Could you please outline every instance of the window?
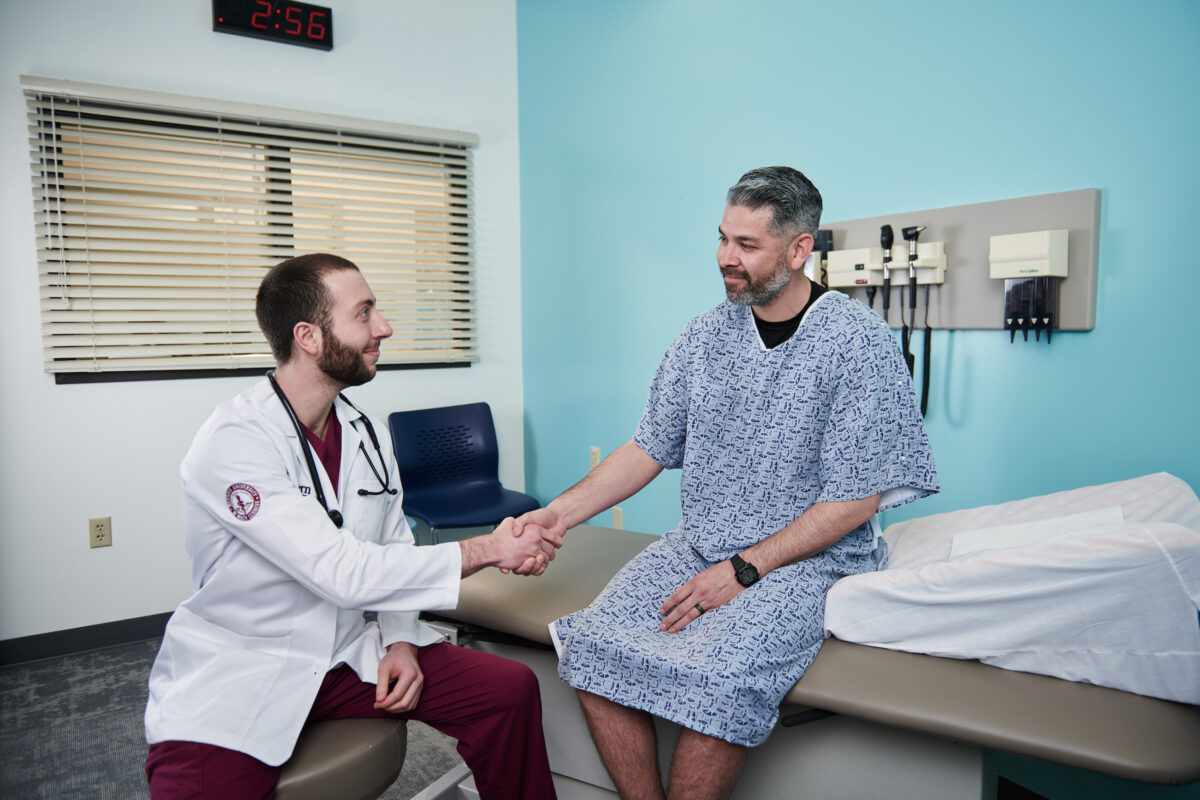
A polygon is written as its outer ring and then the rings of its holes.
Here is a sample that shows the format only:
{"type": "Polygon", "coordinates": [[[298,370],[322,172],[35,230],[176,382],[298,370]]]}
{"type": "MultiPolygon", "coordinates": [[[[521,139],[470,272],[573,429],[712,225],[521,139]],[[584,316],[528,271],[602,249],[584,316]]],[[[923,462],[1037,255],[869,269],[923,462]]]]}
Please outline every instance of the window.
{"type": "Polygon", "coordinates": [[[30,135],[45,365],[59,380],[82,373],[151,374],[268,367],[274,362],[254,318],[254,297],[264,272],[281,260],[305,252],[333,252],[353,260],[362,270],[396,334],[384,343],[381,365],[454,364],[476,361],[471,158],[474,135],[24,77],[30,135]]]}

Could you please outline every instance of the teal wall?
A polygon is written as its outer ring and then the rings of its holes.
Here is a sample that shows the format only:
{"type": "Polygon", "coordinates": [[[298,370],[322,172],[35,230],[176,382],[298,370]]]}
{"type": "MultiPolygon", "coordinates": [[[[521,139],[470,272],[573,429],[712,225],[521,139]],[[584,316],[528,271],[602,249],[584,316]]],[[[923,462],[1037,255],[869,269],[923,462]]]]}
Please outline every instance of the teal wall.
{"type": "MultiPolygon", "coordinates": [[[[943,485],[942,495],[910,507],[915,515],[972,506],[1166,470],[1200,487],[1200,356],[1200,207],[1194,189],[1200,174],[1200,50],[1194,42],[1200,3],[1156,0],[1138,8],[1114,2],[972,4],[949,2],[823,4],[773,1],[618,0],[594,3],[520,0],[518,14],[527,488],[547,500],[586,472],[589,444],[608,452],[632,435],[656,363],[686,320],[723,299],[714,252],[724,190],[747,168],[780,162],[800,167],[822,188],[828,221],[1094,187],[1103,190],[1098,321],[1094,332],[1058,334],[1051,345],[1010,344],[1001,332],[956,332],[935,336],[935,368],[928,426],[943,485]]],[[[678,520],[677,479],[665,476],[626,508],[626,527],[660,533],[678,520]]]]}
{"type": "MultiPolygon", "coordinates": [[[[943,494],[892,514],[887,521],[1165,471],[1200,487],[1200,315],[1200,207],[1194,189],[1200,174],[1200,50],[1195,41],[1200,5],[1192,0],[1153,0],[1140,6],[1114,2],[812,2],[687,0],[517,1],[522,197],[522,300],[527,490],[546,502],[585,473],[590,444],[609,452],[633,434],[656,363],[686,320],[723,299],[714,250],[725,190],[745,169],[779,162],[803,169],[824,193],[828,221],[1094,187],[1102,190],[1098,319],[1094,332],[1056,334],[1052,344],[1011,344],[1001,332],[952,332],[935,337],[935,371],[927,424],[943,486],[943,494]]],[[[678,522],[678,477],[672,473],[624,505],[626,527],[659,533],[678,522]]]]}

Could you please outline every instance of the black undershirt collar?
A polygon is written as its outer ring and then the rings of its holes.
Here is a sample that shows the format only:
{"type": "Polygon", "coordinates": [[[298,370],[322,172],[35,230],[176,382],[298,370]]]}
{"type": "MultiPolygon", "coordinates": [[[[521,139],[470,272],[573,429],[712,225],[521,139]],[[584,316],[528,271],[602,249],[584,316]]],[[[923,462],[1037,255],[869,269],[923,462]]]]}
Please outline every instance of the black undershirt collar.
{"type": "Polygon", "coordinates": [[[804,315],[826,289],[810,280],[810,296],[801,311],[793,317],[783,321],[774,322],[762,320],[752,311],[752,315],[760,338],[767,349],[772,349],[786,341],[794,335],[804,315]]]}

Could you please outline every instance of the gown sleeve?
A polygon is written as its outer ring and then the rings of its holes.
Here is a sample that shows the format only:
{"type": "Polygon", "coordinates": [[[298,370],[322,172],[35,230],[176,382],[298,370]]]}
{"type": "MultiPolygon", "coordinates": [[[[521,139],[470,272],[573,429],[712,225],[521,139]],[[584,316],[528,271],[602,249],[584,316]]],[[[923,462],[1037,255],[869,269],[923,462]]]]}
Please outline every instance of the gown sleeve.
{"type": "Polygon", "coordinates": [[[930,446],[925,432],[912,382],[895,338],[880,319],[859,325],[840,352],[828,421],[823,432],[819,454],[819,476],[821,487],[817,502],[843,502],[880,494],[879,511],[903,505],[937,492],[939,487],[930,446]]]}
{"type": "Polygon", "coordinates": [[[689,388],[686,364],[690,341],[689,330],[685,329],[668,350],[659,364],[649,390],[645,411],[633,438],[635,443],[665,469],[677,469],[682,467],[687,433],[689,388]]]}

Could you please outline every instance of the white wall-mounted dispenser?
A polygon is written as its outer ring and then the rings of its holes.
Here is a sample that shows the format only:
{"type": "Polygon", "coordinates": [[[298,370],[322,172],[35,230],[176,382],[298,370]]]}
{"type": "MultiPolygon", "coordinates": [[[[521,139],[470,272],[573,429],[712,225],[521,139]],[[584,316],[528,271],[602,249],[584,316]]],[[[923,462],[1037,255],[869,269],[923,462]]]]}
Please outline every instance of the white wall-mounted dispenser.
{"type": "Polygon", "coordinates": [[[1044,329],[1050,342],[1053,329],[1057,326],[1059,282],[1067,276],[1069,230],[1061,229],[991,236],[989,250],[989,273],[991,278],[1005,280],[1005,300],[1004,327],[1010,331],[1010,341],[1015,340],[1015,333],[1020,329],[1026,341],[1030,330],[1035,331],[1035,339],[1040,339],[1040,334],[1044,329]]]}

